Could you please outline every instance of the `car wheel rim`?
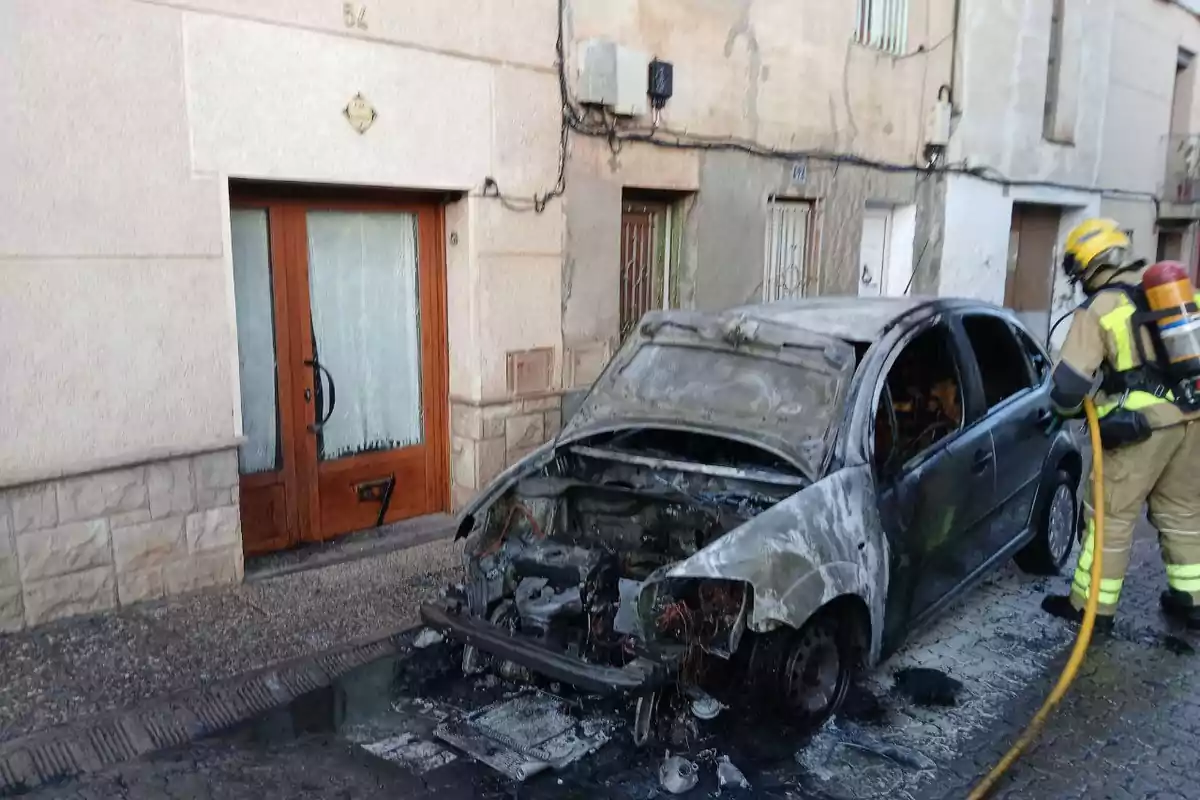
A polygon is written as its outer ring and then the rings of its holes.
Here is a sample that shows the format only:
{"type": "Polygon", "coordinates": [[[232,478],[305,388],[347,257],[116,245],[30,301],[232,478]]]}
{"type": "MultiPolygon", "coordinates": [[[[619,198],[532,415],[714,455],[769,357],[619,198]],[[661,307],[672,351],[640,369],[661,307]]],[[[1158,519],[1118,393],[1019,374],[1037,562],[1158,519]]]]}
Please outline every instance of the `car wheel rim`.
{"type": "Polygon", "coordinates": [[[1065,484],[1060,484],[1056,489],[1051,504],[1048,522],[1048,547],[1052,558],[1056,564],[1061,562],[1066,556],[1070,548],[1074,522],[1075,501],[1071,488],[1065,484]]]}
{"type": "Polygon", "coordinates": [[[796,644],[791,653],[787,670],[787,691],[789,704],[810,721],[822,720],[838,703],[845,690],[844,672],[839,645],[829,630],[819,629],[806,632],[796,644]]]}

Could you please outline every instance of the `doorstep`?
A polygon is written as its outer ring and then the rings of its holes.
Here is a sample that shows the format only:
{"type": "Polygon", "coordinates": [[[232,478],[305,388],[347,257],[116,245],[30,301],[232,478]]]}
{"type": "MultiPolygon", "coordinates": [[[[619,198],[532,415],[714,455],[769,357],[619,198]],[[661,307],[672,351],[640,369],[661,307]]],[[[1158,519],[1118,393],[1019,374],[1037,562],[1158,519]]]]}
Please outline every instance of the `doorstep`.
{"type": "Polygon", "coordinates": [[[306,543],[285,551],[247,558],[245,564],[245,581],[253,582],[282,576],[305,570],[323,567],[363,558],[367,558],[440,540],[452,538],[456,530],[456,520],[452,516],[439,513],[402,521],[345,535],[326,542],[306,543]]]}

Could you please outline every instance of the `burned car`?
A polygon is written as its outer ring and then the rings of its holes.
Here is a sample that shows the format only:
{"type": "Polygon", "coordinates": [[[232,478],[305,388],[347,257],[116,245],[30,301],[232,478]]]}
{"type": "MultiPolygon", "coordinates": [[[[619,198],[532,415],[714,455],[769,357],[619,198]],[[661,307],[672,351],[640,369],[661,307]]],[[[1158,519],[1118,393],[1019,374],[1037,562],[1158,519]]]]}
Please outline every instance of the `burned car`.
{"type": "Polygon", "coordinates": [[[1031,572],[1054,574],[1067,560],[1077,532],[1081,454],[1070,435],[1050,425],[1047,352],[1010,313],[983,303],[949,300],[827,298],[770,304],[717,313],[670,311],[646,315],[557,438],[506,471],[463,512],[458,535],[466,537],[467,580],[460,590],[422,606],[423,622],[465,644],[464,668],[472,672],[487,658],[503,668],[530,672],[592,692],[636,694],[640,711],[635,737],[645,736],[659,687],[670,685],[708,705],[717,691],[752,690],[802,724],[818,724],[839,708],[856,670],[873,665],[900,646],[906,635],[1010,557],[1031,572]]]}

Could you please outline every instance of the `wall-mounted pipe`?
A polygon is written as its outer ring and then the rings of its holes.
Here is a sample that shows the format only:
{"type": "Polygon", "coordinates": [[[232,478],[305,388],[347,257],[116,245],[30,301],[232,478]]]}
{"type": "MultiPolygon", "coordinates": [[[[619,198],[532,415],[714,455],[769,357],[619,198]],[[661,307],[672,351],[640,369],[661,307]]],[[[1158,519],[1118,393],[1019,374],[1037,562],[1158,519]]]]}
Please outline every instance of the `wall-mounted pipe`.
{"type": "Polygon", "coordinates": [[[964,0],[955,0],[953,11],[952,26],[952,47],[951,70],[949,83],[951,104],[955,115],[961,114],[961,98],[962,94],[959,80],[962,73],[961,62],[963,51],[962,10],[964,0]]]}

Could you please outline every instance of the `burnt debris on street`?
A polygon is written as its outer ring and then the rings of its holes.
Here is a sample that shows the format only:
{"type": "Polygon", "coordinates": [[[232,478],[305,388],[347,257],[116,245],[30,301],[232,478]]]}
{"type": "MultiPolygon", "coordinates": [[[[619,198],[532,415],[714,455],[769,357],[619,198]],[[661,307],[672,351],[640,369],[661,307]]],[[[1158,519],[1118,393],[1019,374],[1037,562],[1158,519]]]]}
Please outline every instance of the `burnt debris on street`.
{"type": "MultiPolygon", "coordinates": [[[[582,696],[555,682],[513,682],[487,673],[464,679],[456,666],[462,647],[443,642],[359,669],[339,682],[228,734],[31,794],[37,800],[149,800],[307,800],[331,796],[439,798],[666,798],[659,775],[668,753],[696,766],[696,786],[681,797],[739,796],[733,787],[718,788],[724,758],[751,783],[743,796],[824,800],[887,798],[957,800],[999,756],[1048,690],[1073,636],[1069,627],[1047,622],[1038,605],[1046,584],[1007,570],[972,593],[851,690],[842,711],[813,735],[801,735],[728,710],[705,722],[678,703],[654,747],[637,747],[631,739],[632,710],[607,698],[582,696]],[[475,717],[514,698],[559,697],[572,724],[604,719],[609,742],[562,769],[546,768],[519,782],[438,738],[438,727],[475,717]]],[[[1114,638],[1095,647],[1078,685],[1014,780],[997,795],[1003,798],[1186,798],[1200,758],[1195,747],[1200,698],[1193,680],[1194,656],[1175,652],[1180,634],[1155,617],[1156,597],[1147,581],[1128,598],[1139,619],[1119,626],[1114,638]],[[1115,729],[1121,720],[1141,726],[1137,735],[1115,729]]],[[[494,716],[485,723],[509,739],[504,748],[562,730],[549,727],[536,731],[520,719],[506,723],[494,716]]],[[[1148,578],[1154,574],[1154,540],[1141,537],[1131,574],[1148,578]]]]}

